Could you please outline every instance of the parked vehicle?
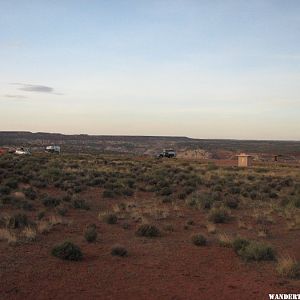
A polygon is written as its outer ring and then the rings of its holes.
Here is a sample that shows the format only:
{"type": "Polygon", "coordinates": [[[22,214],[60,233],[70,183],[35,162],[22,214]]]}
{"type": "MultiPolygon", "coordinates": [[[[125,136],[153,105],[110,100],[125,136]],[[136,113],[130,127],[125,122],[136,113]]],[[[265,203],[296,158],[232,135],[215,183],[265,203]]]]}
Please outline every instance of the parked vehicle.
{"type": "Polygon", "coordinates": [[[15,154],[20,155],[31,155],[31,153],[29,149],[27,148],[22,147],[17,149],[16,148],[15,154]]]}
{"type": "Polygon", "coordinates": [[[60,154],[61,150],[60,146],[52,145],[51,146],[47,146],[45,150],[45,151],[49,153],[53,153],[60,154]]]}
{"type": "Polygon", "coordinates": [[[166,157],[167,158],[175,158],[176,156],[176,151],[172,149],[164,149],[163,152],[162,152],[157,156],[160,158],[166,157]]]}

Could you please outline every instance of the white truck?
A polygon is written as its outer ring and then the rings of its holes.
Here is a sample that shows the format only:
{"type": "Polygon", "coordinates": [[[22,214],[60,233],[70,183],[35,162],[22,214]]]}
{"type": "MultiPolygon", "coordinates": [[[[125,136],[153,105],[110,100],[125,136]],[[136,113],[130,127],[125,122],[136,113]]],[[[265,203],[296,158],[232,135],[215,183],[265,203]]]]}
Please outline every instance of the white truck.
{"type": "Polygon", "coordinates": [[[28,148],[24,148],[22,147],[20,148],[19,148],[15,150],[15,154],[20,155],[29,155],[31,154],[28,148]]]}

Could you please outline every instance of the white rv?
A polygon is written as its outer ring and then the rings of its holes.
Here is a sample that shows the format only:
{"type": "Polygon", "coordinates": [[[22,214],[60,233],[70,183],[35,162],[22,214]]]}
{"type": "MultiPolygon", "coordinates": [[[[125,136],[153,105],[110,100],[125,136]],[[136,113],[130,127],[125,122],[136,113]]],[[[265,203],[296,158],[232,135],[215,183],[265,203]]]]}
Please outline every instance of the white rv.
{"type": "Polygon", "coordinates": [[[51,153],[55,153],[60,154],[61,150],[60,146],[50,145],[52,146],[47,146],[45,150],[46,152],[51,153]]]}

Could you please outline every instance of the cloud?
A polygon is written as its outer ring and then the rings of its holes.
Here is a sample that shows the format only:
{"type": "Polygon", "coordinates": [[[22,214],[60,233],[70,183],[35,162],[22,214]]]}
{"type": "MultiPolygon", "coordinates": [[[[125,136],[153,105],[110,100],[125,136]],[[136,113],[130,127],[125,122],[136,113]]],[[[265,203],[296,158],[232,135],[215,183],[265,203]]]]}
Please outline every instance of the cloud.
{"type": "Polygon", "coordinates": [[[47,93],[50,94],[61,95],[63,94],[55,92],[54,88],[48,86],[40,85],[27,84],[19,83],[13,83],[11,84],[21,86],[17,89],[19,90],[29,92],[47,93]]]}
{"type": "Polygon", "coordinates": [[[19,99],[23,99],[28,98],[26,96],[22,95],[7,94],[5,94],[4,97],[6,98],[19,99]]]}

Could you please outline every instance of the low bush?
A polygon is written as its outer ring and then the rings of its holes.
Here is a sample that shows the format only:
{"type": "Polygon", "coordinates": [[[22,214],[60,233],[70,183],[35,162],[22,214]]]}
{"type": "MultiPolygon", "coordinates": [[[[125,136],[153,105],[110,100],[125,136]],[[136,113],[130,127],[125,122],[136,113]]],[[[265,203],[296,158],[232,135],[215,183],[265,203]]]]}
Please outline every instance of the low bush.
{"type": "Polygon", "coordinates": [[[103,221],[108,224],[116,224],[118,220],[118,219],[117,215],[112,213],[106,212],[105,213],[101,213],[99,214],[99,218],[103,221]]]}
{"type": "Polygon", "coordinates": [[[61,201],[59,201],[61,200],[55,197],[51,196],[46,195],[48,196],[45,196],[42,200],[43,205],[47,207],[55,207],[59,205],[61,201]]]}
{"type": "Polygon", "coordinates": [[[208,220],[214,223],[225,223],[229,221],[230,219],[230,215],[228,210],[222,207],[216,208],[215,206],[210,212],[208,216],[208,220]]]}
{"type": "Polygon", "coordinates": [[[234,198],[229,198],[225,200],[225,205],[230,208],[232,209],[236,209],[238,207],[239,203],[238,199],[234,198]]]}
{"type": "Polygon", "coordinates": [[[149,237],[156,237],[160,236],[160,231],[156,226],[148,224],[143,224],[137,229],[136,234],[136,235],[140,236],[149,237]]]}
{"type": "Polygon", "coordinates": [[[197,235],[193,235],[191,239],[194,245],[199,246],[205,246],[207,242],[206,238],[203,235],[199,234],[195,234],[197,235]]]}
{"type": "Polygon", "coordinates": [[[96,226],[95,224],[92,224],[88,226],[84,234],[84,236],[87,242],[91,243],[92,242],[96,241],[97,237],[97,233],[96,226]]]}
{"type": "Polygon", "coordinates": [[[128,255],[128,252],[126,248],[120,245],[116,245],[112,247],[111,251],[111,255],[116,256],[124,257],[128,255]]]}
{"type": "Polygon", "coordinates": [[[275,252],[273,248],[269,245],[262,243],[254,241],[250,241],[245,239],[239,238],[237,238],[237,239],[233,241],[233,247],[235,251],[239,256],[248,261],[253,260],[257,261],[268,260],[275,260],[275,252]]]}
{"type": "Polygon", "coordinates": [[[77,209],[88,210],[91,208],[89,206],[84,199],[74,199],[72,202],[72,204],[73,208],[77,209]]]}
{"type": "Polygon", "coordinates": [[[81,260],[83,256],[83,255],[80,248],[72,243],[70,242],[65,242],[63,243],[58,245],[53,248],[51,252],[53,256],[57,257],[64,260],[77,261],[81,260]]]}
{"type": "Polygon", "coordinates": [[[29,226],[29,221],[27,215],[19,213],[8,218],[7,227],[13,229],[22,228],[27,226],[28,224],[29,226]]]}
{"type": "Polygon", "coordinates": [[[37,195],[36,191],[35,190],[31,188],[26,188],[28,189],[24,189],[23,191],[26,197],[32,200],[36,199],[37,195]]]}

